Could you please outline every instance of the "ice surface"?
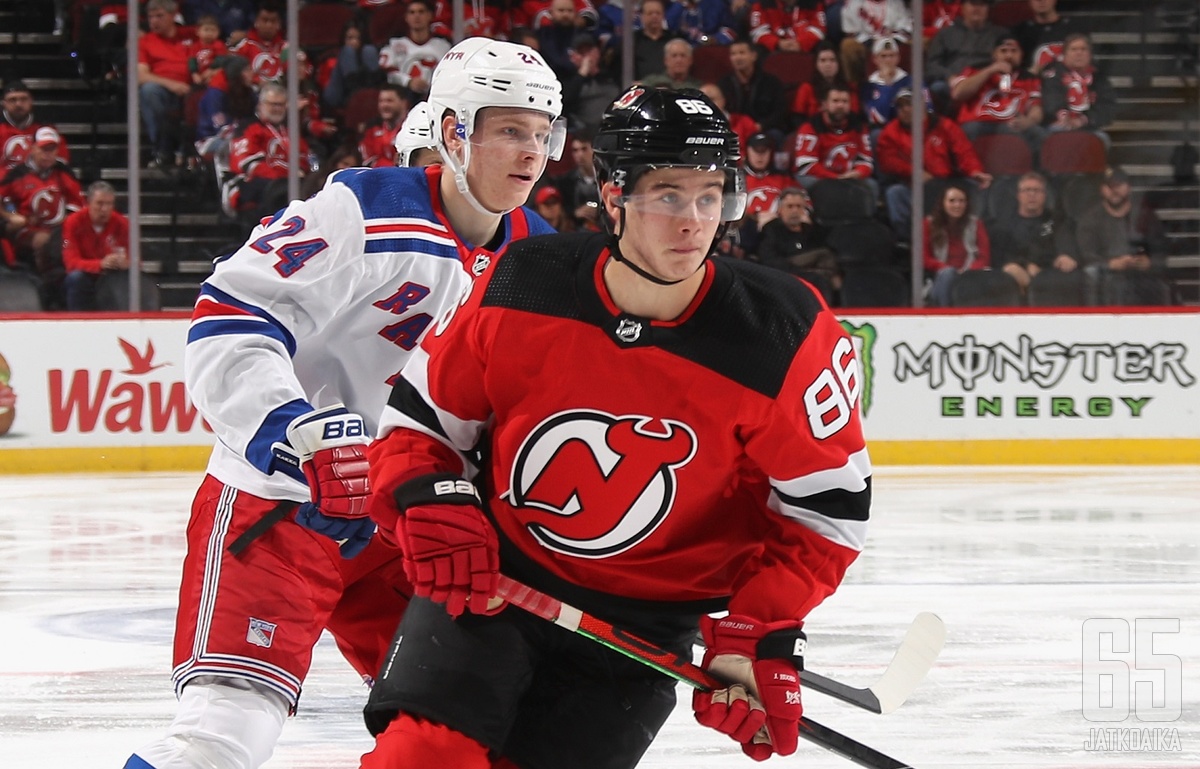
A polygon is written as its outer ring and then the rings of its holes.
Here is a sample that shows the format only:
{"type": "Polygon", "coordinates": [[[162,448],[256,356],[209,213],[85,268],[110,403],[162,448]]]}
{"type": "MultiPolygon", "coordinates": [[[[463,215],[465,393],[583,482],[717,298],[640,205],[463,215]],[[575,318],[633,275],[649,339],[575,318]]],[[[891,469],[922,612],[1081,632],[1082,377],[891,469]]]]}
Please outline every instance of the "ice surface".
{"type": "MultiPolygon", "coordinates": [[[[1200,769],[1200,475],[1195,468],[879,468],[875,477],[874,517],[869,544],[840,591],[808,618],[811,669],[861,687],[879,676],[915,614],[933,610],[945,620],[949,637],[938,664],[906,705],[887,717],[865,713],[811,691],[805,698],[807,715],[920,769],[974,767],[1200,769]],[[1083,622],[1095,617],[1180,619],[1180,633],[1156,635],[1153,651],[1182,659],[1183,715],[1174,722],[1091,723],[1083,718],[1083,622]],[[1180,750],[1145,752],[1084,749],[1093,727],[1176,729],[1180,750]]],[[[172,621],[186,513],[199,475],[0,476],[0,768],[120,768],[131,750],[159,734],[173,715],[174,699],[169,680],[172,621]]],[[[319,644],[297,717],[291,719],[268,769],[352,769],[370,744],[359,715],[367,691],[327,637],[319,644]]],[[[641,766],[663,768],[756,766],[731,741],[694,724],[682,686],[680,704],[641,766]]],[[[773,759],[765,766],[849,769],[851,763],[802,742],[798,755],[773,759]]],[[[1142,664],[1132,677],[1153,679],[1142,664]]]]}

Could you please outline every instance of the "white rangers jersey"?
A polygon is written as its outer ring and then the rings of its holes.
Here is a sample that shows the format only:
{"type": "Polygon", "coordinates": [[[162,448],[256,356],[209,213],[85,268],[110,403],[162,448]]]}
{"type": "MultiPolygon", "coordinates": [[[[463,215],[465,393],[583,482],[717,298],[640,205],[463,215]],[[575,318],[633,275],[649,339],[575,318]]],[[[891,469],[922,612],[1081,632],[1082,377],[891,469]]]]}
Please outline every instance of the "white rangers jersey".
{"type": "Polygon", "coordinates": [[[335,174],[320,193],[306,201],[296,201],[255,229],[242,247],[221,261],[202,286],[190,326],[185,357],[185,377],[190,396],[218,438],[207,471],[226,484],[264,498],[306,501],[310,495],[302,474],[272,461],[272,443],[285,441],[285,429],[296,416],[339,402],[363,417],[373,435],[395,378],[428,325],[459,301],[472,280],[513,240],[554,231],[539,215],[522,207],[504,217],[502,240],[494,252],[462,242],[451,230],[438,194],[441,166],[425,168],[349,169],[335,174]]]}
{"type": "Polygon", "coordinates": [[[440,60],[451,48],[451,44],[444,38],[432,37],[425,43],[418,45],[407,37],[391,38],[380,52],[380,67],[388,72],[389,83],[407,87],[414,78],[422,78],[428,87],[435,67],[440,60]]]}

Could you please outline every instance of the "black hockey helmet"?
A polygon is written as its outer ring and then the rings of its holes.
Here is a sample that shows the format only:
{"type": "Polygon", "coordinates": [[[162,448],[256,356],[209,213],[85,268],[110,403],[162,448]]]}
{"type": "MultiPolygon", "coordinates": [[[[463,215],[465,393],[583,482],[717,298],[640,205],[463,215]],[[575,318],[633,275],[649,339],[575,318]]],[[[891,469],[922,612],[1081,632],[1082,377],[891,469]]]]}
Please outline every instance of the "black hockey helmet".
{"type": "Polygon", "coordinates": [[[593,141],[593,159],[598,187],[610,181],[622,190],[622,198],[632,193],[640,176],[648,170],[666,167],[685,167],[724,171],[726,176],[721,217],[724,223],[742,218],[746,203],[745,182],[739,167],[741,157],[739,141],[722,110],[698,89],[667,90],[633,85],[614,101],[605,112],[593,141]]]}

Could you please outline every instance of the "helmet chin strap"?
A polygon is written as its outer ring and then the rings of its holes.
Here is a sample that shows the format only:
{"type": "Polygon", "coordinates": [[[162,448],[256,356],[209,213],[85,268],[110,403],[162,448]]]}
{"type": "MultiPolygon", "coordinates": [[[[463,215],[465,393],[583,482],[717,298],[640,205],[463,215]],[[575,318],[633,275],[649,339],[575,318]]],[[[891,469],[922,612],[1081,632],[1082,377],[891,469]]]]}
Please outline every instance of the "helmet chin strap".
{"type": "Polygon", "coordinates": [[[470,142],[464,138],[463,143],[463,153],[464,159],[461,164],[446,147],[443,141],[438,143],[438,149],[445,166],[451,170],[456,187],[460,193],[475,210],[486,216],[502,216],[514,210],[514,208],[507,209],[497,212],[486,208],[471,192],[466,176],[466,167],[470,159],[470,142]]]}

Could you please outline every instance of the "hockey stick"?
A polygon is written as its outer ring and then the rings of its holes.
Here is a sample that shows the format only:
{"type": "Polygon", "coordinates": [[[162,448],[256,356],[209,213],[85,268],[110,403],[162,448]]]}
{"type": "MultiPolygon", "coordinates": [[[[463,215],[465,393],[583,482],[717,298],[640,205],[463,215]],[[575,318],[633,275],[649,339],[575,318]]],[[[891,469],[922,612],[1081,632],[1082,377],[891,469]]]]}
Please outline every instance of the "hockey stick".
{"type": "Polygon", "coordinates": [[[914,620],[884,673],[874,684],[865,688],[856,688],[806,670],[801,673],[802,682],[806,687],[875,713],[889,714],[903,704],[930,670],[945,642],[945,626],[937,615],[922,611],[914,620]]]}
{"type": "MultiPolygon", "coordinates": [[[[687,659],[649,643],[561,601],[501,575],[498,595],[512,604],[575,633],[586,637],[692,687],[704,691],[723,688],[727,685],[687,659]]],[[[868,769],[912,769],[909,765],[877,751],[807,717],[801,717],[799,734],[803,738],[868,769]]]]}

